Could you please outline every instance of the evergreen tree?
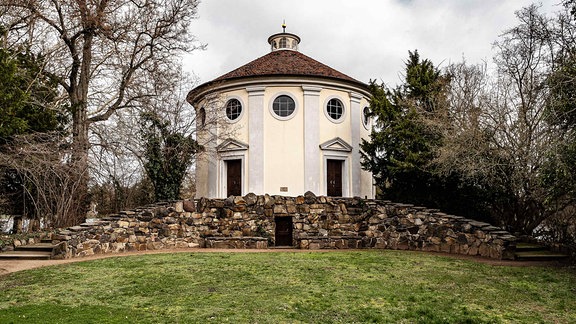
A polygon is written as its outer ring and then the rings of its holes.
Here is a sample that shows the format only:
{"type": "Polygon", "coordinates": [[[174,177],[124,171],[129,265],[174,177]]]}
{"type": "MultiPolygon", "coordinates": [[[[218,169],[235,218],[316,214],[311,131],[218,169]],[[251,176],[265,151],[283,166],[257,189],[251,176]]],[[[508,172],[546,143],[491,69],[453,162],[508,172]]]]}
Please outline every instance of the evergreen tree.
{"type": "Polygon", "coordinates": [[[385,85],[379,85],[372,81],[369,87],[372,94],[371,103],[371,111],[376,120],[376,126],[370,137],[370,141],[363,141],[361,145],[364,168],[372,172],[384,198],[420,204],[429,204],[432,199],[430,195],[430,188],[433,184],[433,175],[426,169],[434,156],[434,148],[442,142],[439,133],[434,130],[433,124],[429,123],[422,117],[423,112],[434,113],[440,104],[437,100],[443,90],[443,78],[438,71],[429,60],[420,60],[419,53],[415,52],[409,52],[409,59],[406,65],[406,77],[405,84],[393,90],[387,89],[385,85]]]}
{"type": "Polygon", "coordinates": [[[49,132],[59,129],[63,114],[51,107],[56,99],[57,93],[56,89],[57,85],[41,73],[41,60],[27,53],[18,53],[0,47],[0,139],[5,143],[11,136],[35,132],[49,132]]]}
{"type": "Polygon", "coordinates": [[[145,144],[144,157],[144,168],[154,188],[155,201],[175,200],[180,198],[180,189],[187,171],[191,164],[196,153],[202,148],[191,135],[187,135],[171,128],[171,124],[154,113],[150,112],[142,115],[143,124],[141,131],[145,144]]]}
{"type": "Polygon", "coordinates": [[[376,126],[370,136],[370,140],[361,142],[362,166],[372,172],[381,193],[381,198],[435,208],[439,208],[444,211],[477,219],[490,220],[486,201],[492,198],[488,187],[475,180],[464,178],[457,171],[438,172],[435,163],[438,151],[444,144],[442,129],[449,125],[448,106],[446,100],[450,78],[439,71],[429,59],[422,60],[417,51],[411,52],[405,66],[405,83],[392,90],[371,81],[369,87],[371,94],[371,111],[376,121],[376,126]]]}
{"type": "MultiPolygon", "coordinates": [[[[43,189],[37,187],[37,183],[29,180],[33,177],[30,172],[15,166],[17,160],[23,165],[29,162],[27,158],[34,152],[39,152],[34,146],[41,142],[48,145],[59,145],[59,134],[63,131],[66,120],[66,110],[60,104],[58,100],[57,84],[42,72],[43,59],[24,51],[15,51],[0,47],[0,198],[0,209],[4,213],[24,216],[37,219],[38,205],[32,196],[37,196],[43,189]],[[16,141],[16,138],[30,136],[25,140],[16,141]]],[[[42,160],[54,160],[61,164],[57,151],[53,149],[49,156],[43,156],[42,160]]],[[[55,205],[52,201],[45,203],[55,205]]]]}

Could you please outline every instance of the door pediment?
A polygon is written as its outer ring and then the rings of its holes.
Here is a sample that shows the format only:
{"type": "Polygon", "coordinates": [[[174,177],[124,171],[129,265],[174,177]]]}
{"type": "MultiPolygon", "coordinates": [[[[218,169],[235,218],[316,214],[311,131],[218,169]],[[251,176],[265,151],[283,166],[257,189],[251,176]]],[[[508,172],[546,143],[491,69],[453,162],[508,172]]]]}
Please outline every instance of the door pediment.
{"type": "Polygon", "coordinates": [[[321,144],[320,143],[320,148],[321,150],[330,151],[351,152],[353,150],[352,146],[345,141],[339,137],[335,137],[337,138],[332,139],[321,144]]]}
{"type": "Polygon", "coordinates": [[[249,147],[248,144],[232,139],[227,139],[216,148],[219,153],[223,152],[242,151],[248,150],[249,147]]]}

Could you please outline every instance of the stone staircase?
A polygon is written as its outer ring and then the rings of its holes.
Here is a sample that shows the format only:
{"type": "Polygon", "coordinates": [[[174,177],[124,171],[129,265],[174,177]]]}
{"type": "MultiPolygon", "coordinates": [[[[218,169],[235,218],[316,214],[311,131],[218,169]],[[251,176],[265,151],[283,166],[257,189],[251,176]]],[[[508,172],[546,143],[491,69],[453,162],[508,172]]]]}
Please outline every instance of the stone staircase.
{"type": "Polygon", "coordinates": [[[561,253],[552,251],[547,247],[541,244],[535,243],[530,243],[518,242],[516,247],[515,260],[522,261],[560,262],[568,260],[568,255],[561,253]]]}
{"type": "Polygon", "coordinates": [[[13,251],[8,251],[0,253],[0,260],[10,259],[31,260],[46,260],[51,259],[55,245],[53,245],[51,240],[41,240],[41,242],[33,244],[28,245],[24,245],[15,247],[13,251]]]}

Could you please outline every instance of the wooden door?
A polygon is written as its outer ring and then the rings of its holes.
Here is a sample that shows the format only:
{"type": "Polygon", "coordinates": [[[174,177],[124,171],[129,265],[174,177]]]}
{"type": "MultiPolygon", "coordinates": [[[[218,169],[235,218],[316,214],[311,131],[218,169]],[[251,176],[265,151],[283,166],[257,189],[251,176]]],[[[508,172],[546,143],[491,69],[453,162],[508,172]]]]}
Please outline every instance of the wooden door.
{"type": "Polygon", "coordinates": [[[227,197],[232,196],[230,195],[237,196],[242,196],[242,189],[241,160],[226,160],[227,178],[227,197]]]}
{"type": "Polygon", "coordinates": [[[340,197],[342,196],[342,172],[343,160],[327,160],[327,196],[340,197]]]}
{"type": "Polygon", "coordinates": [[[292,236],[293,226],[292,221],[292,217],[275,217],[275,246],[293,246],[292,236]]]}

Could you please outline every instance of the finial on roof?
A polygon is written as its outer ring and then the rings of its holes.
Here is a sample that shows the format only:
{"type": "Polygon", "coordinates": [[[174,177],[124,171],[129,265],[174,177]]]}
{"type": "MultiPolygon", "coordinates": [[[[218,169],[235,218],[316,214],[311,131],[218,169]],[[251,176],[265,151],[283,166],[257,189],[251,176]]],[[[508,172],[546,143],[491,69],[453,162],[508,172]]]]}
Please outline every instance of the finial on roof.
{"type": "Polygon", "coordinates": [[[282,27],[283,29],[283,33],[285,33],[286,26],[285,21],[284,19],[283,21],[282,27]]]}

